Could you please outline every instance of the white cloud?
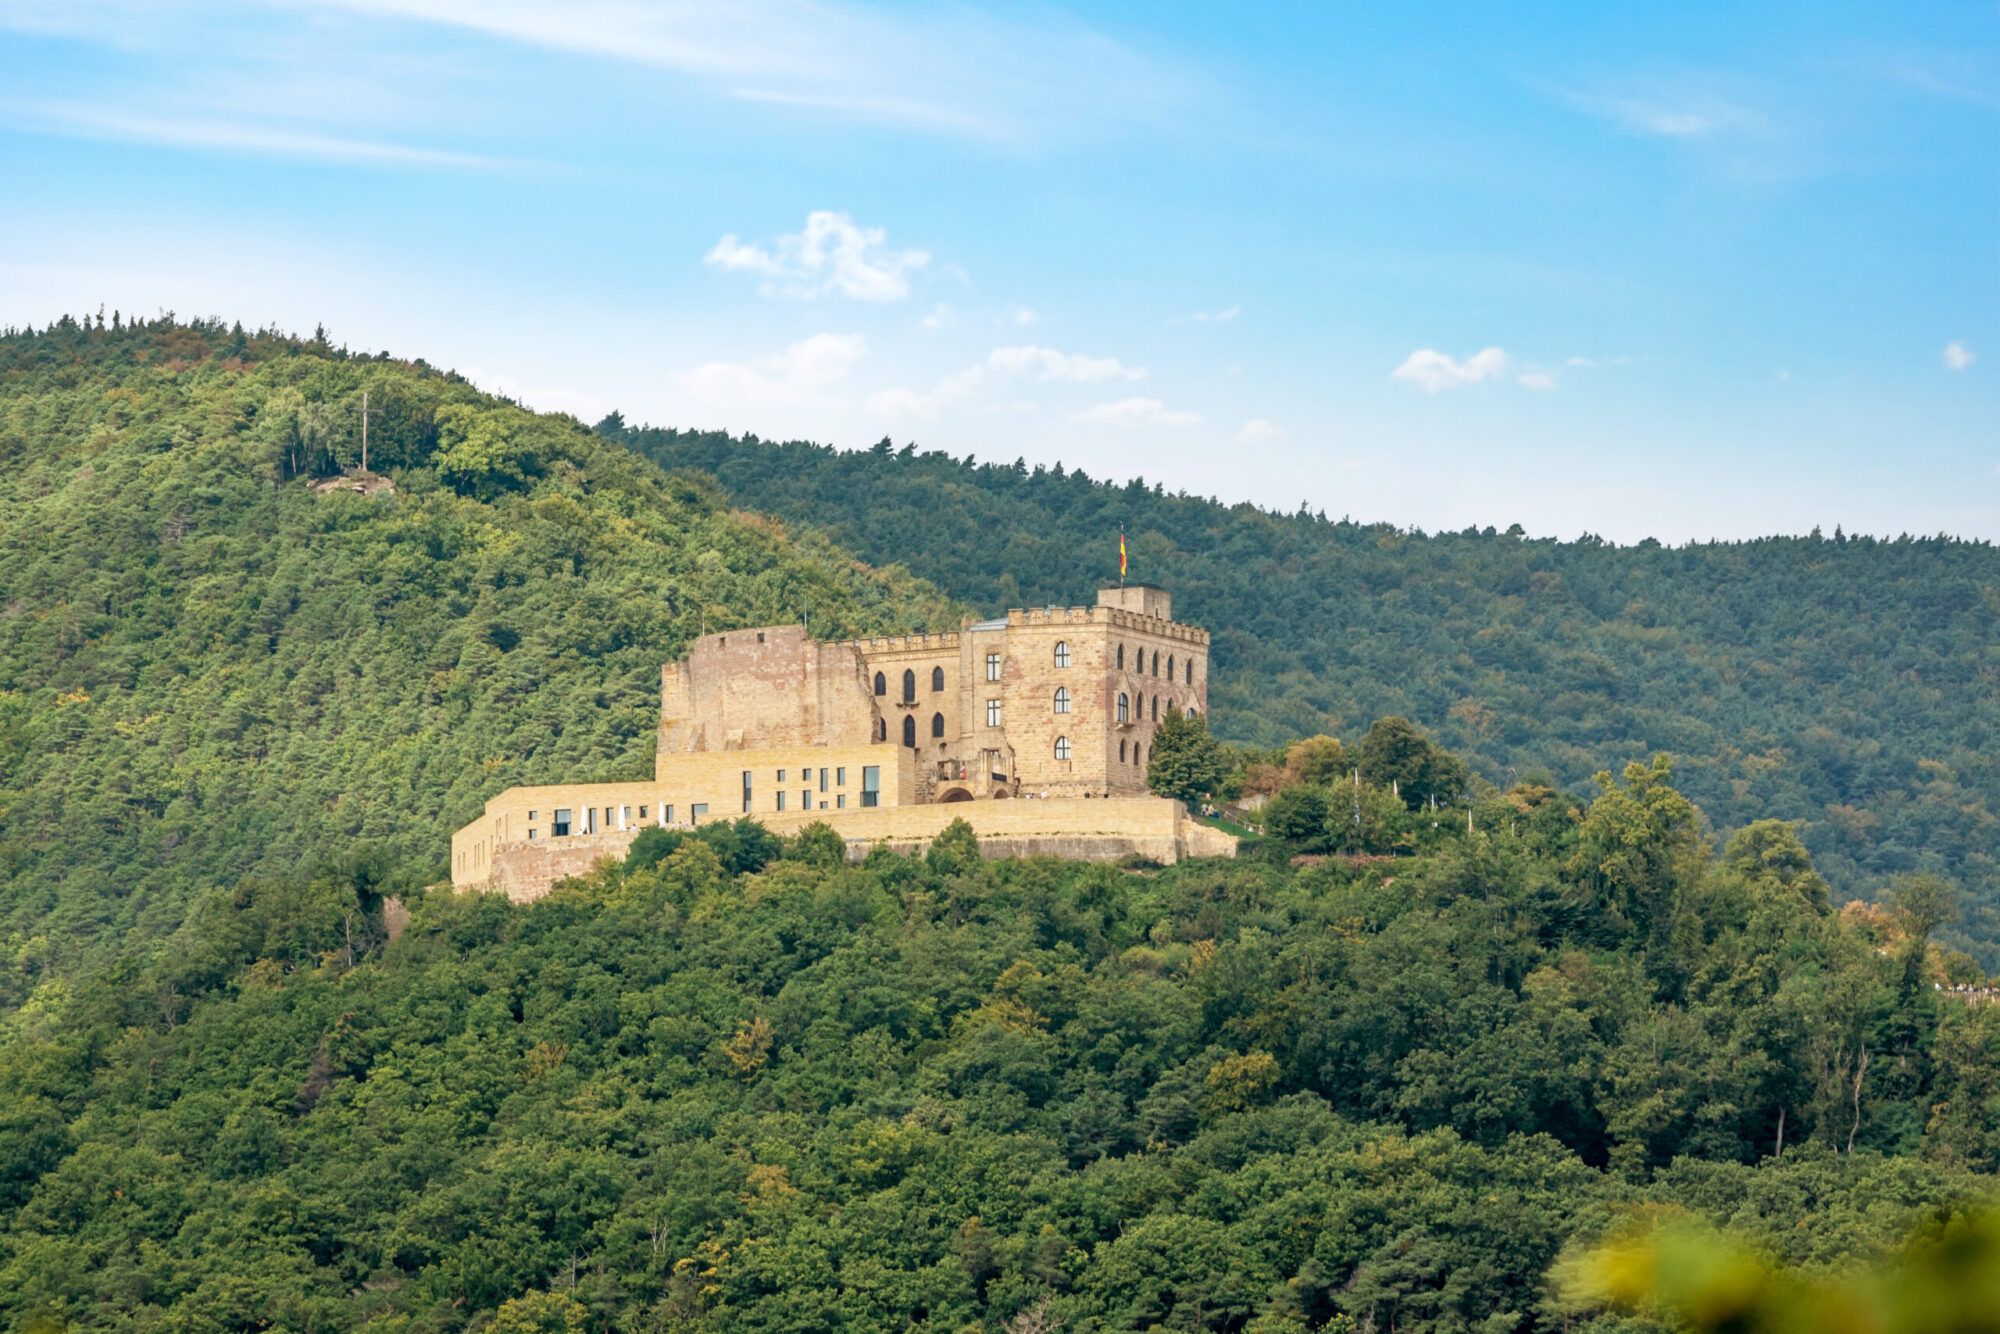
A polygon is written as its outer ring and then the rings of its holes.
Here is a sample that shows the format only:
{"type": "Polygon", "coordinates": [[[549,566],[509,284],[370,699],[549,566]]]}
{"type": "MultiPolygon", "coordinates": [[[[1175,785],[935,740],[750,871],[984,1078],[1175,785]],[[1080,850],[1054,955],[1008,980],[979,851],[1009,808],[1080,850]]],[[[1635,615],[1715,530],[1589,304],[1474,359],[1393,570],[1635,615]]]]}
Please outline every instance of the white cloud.
{"type": "Polygon", "coordinates": [[[1193,324],[1226,323],[1235,320],[1240,314],[1240,306],[1233,305],[1216,311],[1204,311],[1176,317],[1169,322],[1174,325],[1193,324]]]}
{"type": "Polygon", "coordinates": [[[1536,370],[1524,372],[1517,377],[1517,383],[1524,388],[1540,392],[1554,391],[1558,386],[1558,378],[1549,372],[1536,370]]]}
{"type": "Polygon", "coordinates": [[[847,213],[818,209],[810,213],[801,232],[779,236],[771,246],[742,242],[733,234],[724,235],[704,258],[705,264],[728,272],[751,272],[765,279],[760,289],[764,294],[806,299],[833,293],[860,300],[883,302],[900,300],[909,293],[908,275],[929,263],[929,253],[919,249],[894,250],[888,247],[885,229],[858,227],[847,213]]]}
{"type": "Polygon", "coordinates": [[[1015,326],[1024,327],[1035,324],[1039,318],[1037,312],[1030,308],[1023,306],[1018,306],[1012,311],[1009,318],[1015,326]]]}
{"type": "Polygon", "coordinates": [[[1414,351],[1392,372],[1392,378],[1412,383],[1430,394],[1474,384],[1499,376],[1507,369],[1508,359],[1502,348],[1488,347],[1461,362],[1435,349],[1425,348],[1414,351]]]}
{"type": "Polygon", "coordinates": [[[1122,427],[1181,427],[1198,423],[1201,419],[1197,413],[1167,408],[1158,398],[1131,397],[1096,404],[1072,415],[1071,420],[1078,423],[1108,425],[1122,427]]]}
{"type": "Polygon", "coordinates": [[[1147,372],[1141,367],[1130,366],[1113,357],[1095,357],[1083,354],[1066,353],[1047,347],[1025,345],[996,348],[988,356],[987,365],[995,370],[1018,374],[1031,374],[1039,381],[1062,381],[1076,383],[1093,383],[1116,379],[1131,380],[1143,379],[1147,372]]]}
{"type": "Polygon", "coordinates": [[[1976,359],[1976,355],[1960,341],[1954,340],[1946,345],[1942,353],[1943,364],[1951,371],[1961,371],[1971,366],[1976,359]]]}
{"type": "Polygon", "coordinates": [[[818,397],[845,380],[867,350],[863,335],[822,333],[792,344],[776,357],[750,363],[712,362],[672,378],[691,396],[713,407],[751,407],[783,402],[793,403],[818,397]]]}
{"type": "Polygon", "coordinates": [[[1276,442],[1288,438],[1288,432],[1268,418],[1255,417],[1245,421],[1238,431],[1235,438],[1238,443],[1248,445],[1276,442]]]}
{"type": "Polygon", "coordinates": [[[940,302],[933,307],[932,311],[919,321],[919,327],[931,331],[941,330],[952,326],[956,320],[955,313],[947,303],[940,302]]]}

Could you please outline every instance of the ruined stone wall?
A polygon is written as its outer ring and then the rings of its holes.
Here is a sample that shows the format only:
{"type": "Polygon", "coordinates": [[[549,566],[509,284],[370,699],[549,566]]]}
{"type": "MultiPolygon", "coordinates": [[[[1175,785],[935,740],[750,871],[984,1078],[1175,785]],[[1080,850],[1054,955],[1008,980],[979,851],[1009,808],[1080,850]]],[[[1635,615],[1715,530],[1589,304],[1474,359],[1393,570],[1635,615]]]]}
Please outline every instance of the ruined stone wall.
{"type": "Polygon", "coordinates": [[[695,641],[684,659],[663,666],[662,703],[657,752],[661,762],[671,755],[788,746],[867,744],[875,740],[884,715],[874,699],[861,655],[849,644],[813,642],[802,626],[774,626],[714,634],[695,641]]]}
{"type": "Polygon", "coordinates": [[[489,876],[474,886],[460,886],[505,894],[510,901],[524,904],[545,896],[559,882],[588,872],[599,862],[608,859],[622,861],[638,831],[592,835],[544,842],[508,844],[496,852],[489,876]]]}

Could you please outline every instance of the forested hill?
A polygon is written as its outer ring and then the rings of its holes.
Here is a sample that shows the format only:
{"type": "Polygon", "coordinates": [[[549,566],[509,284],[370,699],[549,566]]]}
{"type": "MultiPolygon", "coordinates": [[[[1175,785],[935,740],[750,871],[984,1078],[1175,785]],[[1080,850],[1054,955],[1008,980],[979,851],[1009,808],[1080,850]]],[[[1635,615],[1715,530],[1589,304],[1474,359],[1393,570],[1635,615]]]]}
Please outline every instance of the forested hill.
{"type": "Polygon", "coordinates": [[[1674,547],[1528,539],[1516,529],[1435,534],[1222,504],[1136,481],[1120,486],[1072,472],[968,461],[883,443],[866,452],[663,429],[631,429],[615,414],[597,429],[665,466],[712,474],[740,504],[798,523],[812,522],[877,566],[899,564],[984,610],[1089,600],[1097,578],[1114,574],[1117,533],[1126,531],[1133,577],[1171,586],[1178,615],[1214,632],[1213,725],[1225,737],[1264,744],[1324,731],[1353,738],[1378,715],[1416,718],[1494,782],[1542,770],[1572,789],[1651,751],[1677,756],[1676,779],[1723,832],[1764,817],[1799,821],[1817,863],[1841,894],[1873,896],[1886,876],[1925,867],[1957,877],[1968,896],[1959,942],[2000,964],[2000,551],[1989,543],[1933,538],[1804,537],[1674,547]]]}
{"type": "Polygon", "coordinates": [[[76,323],[0,337],[0,906],[0,1011],[95,947],[172,930],[194,891],[358,854],[407,881],[443,874],[447,832],[511,782],[642,776],[650,764],[660,666],[702,626],[794,620],[809,605],[815,626],[858,633],[917,627],[955,615],[932,590],[906,577],[881,577],[818,539],[794,540],[562,418],[531,415],[418,363],[344,357],[323,342],[162,320],[112,328],[76,323]],[[395,489],[372,495],[314,485],[359,461],[362,393],[371,406],[370,466],[395,489]]]}

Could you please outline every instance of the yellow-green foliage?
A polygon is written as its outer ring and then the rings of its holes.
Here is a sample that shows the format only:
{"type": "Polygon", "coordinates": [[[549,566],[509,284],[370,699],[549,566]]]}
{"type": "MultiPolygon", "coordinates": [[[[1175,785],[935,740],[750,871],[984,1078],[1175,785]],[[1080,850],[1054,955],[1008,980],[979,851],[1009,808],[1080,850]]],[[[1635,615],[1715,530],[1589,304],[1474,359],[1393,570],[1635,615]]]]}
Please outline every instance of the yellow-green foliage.
{"type": "Polygon", "coordinates": [[[1858,1257],[1808,1271],[1777,1264],[1767,1252],[1700,1220],[1680,1215],[1631,1231],[1560,1260],[1553,1271],[1568,1306],[1577,1314],[1606,1309],[1632,1312],[1673,1328],[1717,1334],[1987,1334],[2000,1330],[2000,1208],[1975,1206],[1927,1223],[1896,1252],[1871,1263],[1858,1257]]]}
{"type": "Polygon", "coordinates": [[[404,884],[443,875],[447,833],[511,783],[640,777],[650,770],[660,665],[702,629],[810,618],[819,633],[876,633],[952,621],[954,609],[915,580],[870,572],[828,544],[735,516],[706,493],[563,418],[529,413],[412,363],[342,358],[324,346],[163,321],[116,331],[74,328],[0,338],[0,881],[0,1012],[113,939],[156,939],[174,928],[197,889],[366,852],[404,884]],[[370,396],[370,468],[394,480],[393,495],[314,490],[314,482],[359,463],[362,391],[370,396]]]}

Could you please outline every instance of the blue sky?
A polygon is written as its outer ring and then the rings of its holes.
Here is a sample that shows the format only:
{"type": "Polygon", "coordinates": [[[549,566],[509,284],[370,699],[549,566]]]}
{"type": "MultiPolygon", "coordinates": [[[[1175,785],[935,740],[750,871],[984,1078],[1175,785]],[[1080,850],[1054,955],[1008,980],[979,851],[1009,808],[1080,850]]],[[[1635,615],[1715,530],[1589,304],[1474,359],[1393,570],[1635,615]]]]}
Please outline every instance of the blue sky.
{"type": "Polygon", "coordinates": [[[128,0],[0,0],[0,324],[104,307],[327,328],[348,345],[428,358],[541,408],[864,446],[876,438],[1162,481],[1176,489],[1434,529],[1520,522],[1533,533],[1679,540],[1826,529],[2000,536],[2000,11],[1991,5],[1099,5],[1064,9],[588,0],[279,0],[231,5],[128,0]]]}

